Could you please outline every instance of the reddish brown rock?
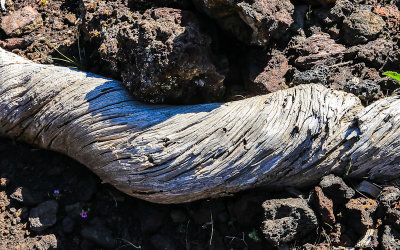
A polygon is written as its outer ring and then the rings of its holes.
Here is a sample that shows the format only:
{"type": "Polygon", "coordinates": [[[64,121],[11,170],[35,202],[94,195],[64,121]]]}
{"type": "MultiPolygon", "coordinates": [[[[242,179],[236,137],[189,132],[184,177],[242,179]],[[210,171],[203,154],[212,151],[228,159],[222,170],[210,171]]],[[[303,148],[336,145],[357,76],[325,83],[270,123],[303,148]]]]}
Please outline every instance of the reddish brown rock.
{"type": "Polygon", "coordinates": [[[333,225],[336,221],[333,209],[333,204],[332,200],[331,200],[325,196],[321,188],[317,186],[314,189],[313,198],[314,208],[315,206],[322,221],[330,225],[333,225]]]}
{"type": "Polygon", "coordinates": [[[270,40],[272,38],[278,39],[287,31],[293,22],[292,15],[294,11],[294,5],[288,0],[271,0],[265,1],[261,0],[249,1],[241,1],[219,0],[212,1],[204,0],[194,0],[195,6],[212,18],[216,19],[219,24],[222,28],[231,32],[240,40],[246,43],[254,45],[266,45],[270,40]]]}
{"type": "Polygon", "coordinates": [[[350,50],[356,51],[356,58],[376,68],[380,68],[384,66],[395,67],[399,67],[400,59],[400,52],[398,47],[396,43],[390,40],[381,38],[371,41],[364,45],[360,45],[350,49],[350,50]]]}
{"type": "Polygon", "coordinates": [[[7,16],[3,17],[1,24],[1,27],[7,36],[13,37],[18,36],[29,33],[43,25],[43,21],[41,15],[34,9],[30,6],[27,6],[7,16]]]}
{"type": "Polygon", "coordinates": [[[25,48],[31,44],[33,40],[34,39],[24,38],[10,38],[3,41],[0,40],[0,47],[1,47],[8,50],[19,49],[25,48]]]}
{"type": "Polygon", "coordinates": [[[379,4],[378,5],[374,7],[373,12],[378,15],[380,16],[385,20],[387,28],[393,31],[395,31],[399,29],[400,21],[400,12],[397,6],[393,4],[386,4],[383,6],[379,4]]]}
{"type": "Polygon", "coordinates": [[[290,50],[294,52],[295,55],[299,55],[294,59],[294,65],[298,68],[303,70],[307,70],[312,68],[316,66],[329,65],[333,65],[342,58],[345,50],[344,46],[336,43],[333,39],[330,38],[329,34],[319,32],[303,40],[294,41],[295,44],[290,47],[290,50]]]}
{"type": "Polygon", "coordinates": [[[353,227],[357,232],[361,234],[365,234],[367,230],[374,226],[374,222],[373,217],[376,210],[379,204],[374,200],[365,198],[358,198],[356,199],[351,199],[346,205],[346,207],[349,211],[349,225],[353,227]]]}
{"type": "Polygon", "coordinates": [[[284,55],[280,53],[276,53],[272,55],[265,55],[259,51],[254,51],[248,54],[247,63],[248,67],[246,72],[245,81],[247,88],[251,91],[257,94],[264,94],[274,92],[283,89],[287,88],[285,81],[285,75],[289,69],[288,61],[284,55]]]}

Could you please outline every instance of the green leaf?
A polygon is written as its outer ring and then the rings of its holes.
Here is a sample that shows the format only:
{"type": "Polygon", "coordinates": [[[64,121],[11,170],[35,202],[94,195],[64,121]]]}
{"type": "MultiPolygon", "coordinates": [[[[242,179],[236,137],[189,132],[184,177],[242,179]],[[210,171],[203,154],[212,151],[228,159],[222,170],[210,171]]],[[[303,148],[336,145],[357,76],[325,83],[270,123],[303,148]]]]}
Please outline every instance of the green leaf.
{"type": "Polygon", "coordinates": [[[388,71],[386,72],[384,72],[383,75],[388,76],[398,81],[400,81],[400,74],[396,72],[388,71]]]}

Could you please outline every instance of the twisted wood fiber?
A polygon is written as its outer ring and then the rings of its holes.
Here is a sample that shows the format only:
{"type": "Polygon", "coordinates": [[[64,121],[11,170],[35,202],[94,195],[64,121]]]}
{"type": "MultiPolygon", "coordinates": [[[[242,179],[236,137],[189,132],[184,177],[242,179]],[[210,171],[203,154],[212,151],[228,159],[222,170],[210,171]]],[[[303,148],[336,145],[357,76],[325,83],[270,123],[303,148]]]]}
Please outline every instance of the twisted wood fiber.
{"type": "Polygon", "coordinates": [[[400,172],[400,141],[400,97],[391,97],[380,100],[364,109],[358,98],[348,93],[328,89],[320,85],[304,85],[270,94],[233,102],[184,106],[150,105],[135,101],[118,81],[63,67],[36,64],[13,54],[0,49],[0,136],[17,139],[45,149],[61,152],[82,163],[104,180],[127,194],[157,203],[174,203],[187,202],[203,198],[222,196],[258,186],[282,187],[287,186],[305,186],[314,182],[324,175],[330,173],[345,174],[351,161],[351,176],[385,179],[399,178],[400,172]]]}

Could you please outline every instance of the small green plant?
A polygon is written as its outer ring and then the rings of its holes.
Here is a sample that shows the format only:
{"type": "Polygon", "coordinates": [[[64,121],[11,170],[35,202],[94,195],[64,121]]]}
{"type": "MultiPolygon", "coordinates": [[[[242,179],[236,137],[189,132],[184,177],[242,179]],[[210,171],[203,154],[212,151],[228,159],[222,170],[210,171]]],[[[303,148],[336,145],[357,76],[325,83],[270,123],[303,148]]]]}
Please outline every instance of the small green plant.
{"type": "Polygon", "coordinates": [[[388,76],[398,81],[400,81],[400,74],[396,72],[388,71],[386,72],[384,72],[383,75],[388,76]]]}
{"type": "Polygon", "coordinates": [[[253,229],[249,234],[248,232],[248,237],[253,240],[253,241],[258,242],[261,240],[260,237],[259,237],[256,229],[253,229]]]}
{"type": "Polygon", "coordinates": [[[352,164],[350,160],[349,164],[346,174],[346,176],[348,176],[350,172],[350,170],[352,166],[352,164]]]}
{"type": "Polygon", "coordinates": [[[308,11],[306,13],[306,20],[309,20],[310,18],[310,16],[312,12],[311,5],[309,5],[308,11]]]}

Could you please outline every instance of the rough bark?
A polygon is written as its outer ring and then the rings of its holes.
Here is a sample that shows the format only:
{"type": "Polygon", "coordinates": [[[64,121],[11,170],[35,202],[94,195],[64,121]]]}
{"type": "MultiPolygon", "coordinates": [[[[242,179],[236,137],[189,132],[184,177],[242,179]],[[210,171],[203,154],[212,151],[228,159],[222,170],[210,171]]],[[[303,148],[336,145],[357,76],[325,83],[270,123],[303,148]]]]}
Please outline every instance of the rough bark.
{"type": "Polygon", "coordinates": [[[182,106],[148,105],[134,100],[118,81],[71,69],[47,65],[39,65],[0,49],[0,136],[17,139],[43,148],[63,153],[77,160],[95,172],[104,182],[108,182],[127,194],[157,203],[174,203],[187,202],[203,198],[222,196],[257,186],[281,187],[286,186],[306,186],[328,173],[345,174],[351,161],[350,175],[384,179],[397,178],[400,174],[399,160],[400,112],[400,97],[392,97],[380,100],[364,109],[355,95],[328,89],[320,85],[304,85],[266,95],[235,102],[182,106]]]}

